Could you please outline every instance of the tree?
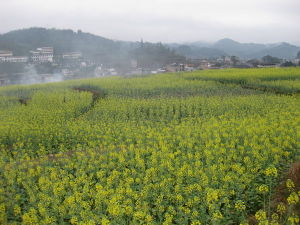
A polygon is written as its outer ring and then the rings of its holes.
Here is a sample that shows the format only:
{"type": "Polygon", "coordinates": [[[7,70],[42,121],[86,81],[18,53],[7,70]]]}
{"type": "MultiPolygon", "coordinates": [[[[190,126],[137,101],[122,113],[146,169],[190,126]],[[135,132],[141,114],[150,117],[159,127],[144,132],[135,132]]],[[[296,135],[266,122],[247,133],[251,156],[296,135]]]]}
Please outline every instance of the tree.
{"type": "Polygon", "coordinates": [[[283,63],[282,62],[281,67],[295,67],[296,65],[290,61],[287,61],[283,63]]]}
{"type": "Polygon", "coordinates": [[[297,54],[297,57],[295,58],[300,59],[300,50],[297,54]]]}
{"type": "Polygon", "coordinates": [[[172,63],[183,63],[186,61],[185,57],[179,55],[173,50],[172,50],[165,46],[160,43],[156,44],[145,42],[143,42],[143,45],[140,45],[136,47],[137,48],[132,51],[132,58],[137,60],[138,67],[145,68],[151,68],[156,67],[156,68],[172,63]]]}
{"type": "Polygon", "coordinates": [[[239,58],[236,56],[231,56],[231,58],[230,58],[234,66],[235,64],[236,66],[237,62],[239,62],[239,58]]]}
{"type": "Polygon", "coordinates": [[[276,64],[280,63],[280,59],[275,57],[269,56],[271,55],[267,55],[263,57],[262,58],[262,62],[265,64],[276,64]]]}
{"type": "Polygon", "coordinates": [[[250,59],[252,60],[248,60],[247,63],[252,65],[253,67],[257,67],[260,63],[260,61],[256,59],[250,59]]]}

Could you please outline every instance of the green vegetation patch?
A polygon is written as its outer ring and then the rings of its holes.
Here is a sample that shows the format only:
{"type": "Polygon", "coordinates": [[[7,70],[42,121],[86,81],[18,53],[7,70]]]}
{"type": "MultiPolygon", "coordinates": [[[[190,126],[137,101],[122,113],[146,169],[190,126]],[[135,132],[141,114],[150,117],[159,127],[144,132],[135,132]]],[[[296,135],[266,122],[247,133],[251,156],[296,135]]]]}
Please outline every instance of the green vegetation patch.
{"type": "Polygon", "coordinates": [[[117,77],[68,81],[66,82],[28,86],[13,86],[0,88],[0,224],[211,224],[298,224],[300,189],[298,176],[294,175],[299,169],[296,162],[300,160],[300,100],[297,94],[300,68],[293,69],[231,70],[213,70],[174,74],[163,74],[141,77],[117,77]],[[283,96],[271,91],[257,90],[262,85],[289,93],[283,96]],[[30,98],[26,105],[19,102],[21,96],[30,98]],[[256,89],[245,89],[250,84],[256,89]],[[287,173],[289,167],[294,169],[287,173]]]}

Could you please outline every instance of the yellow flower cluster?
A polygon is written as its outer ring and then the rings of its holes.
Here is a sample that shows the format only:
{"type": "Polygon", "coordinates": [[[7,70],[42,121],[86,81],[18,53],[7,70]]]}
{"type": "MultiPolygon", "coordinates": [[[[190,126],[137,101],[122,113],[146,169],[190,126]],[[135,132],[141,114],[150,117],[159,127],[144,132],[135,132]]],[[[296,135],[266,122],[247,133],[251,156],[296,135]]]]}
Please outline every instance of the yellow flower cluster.
{"type": "Polygon", "coordinates": [[[239,200],[235,203],[235,208],[239,211],[243,211],[247,208],[246,207],[243,201],[239,200]]]}
{"type": "Polygon", "coordinates": [[[299,201],[299,197],[297,193],[293,192],[292,192],[287,199],[288,204],[290,205],[294,205],[298,203],[299,201]]]}
{"type": "Polygon", "coordinates": [[[262,184],[264,185],[260,185],[258,188],[258,191],[262,193],[268,193],[269,192],[269,188],[266,184],[262,184]]]}
{"type": "Polygon", "coordinates": [[[287,179],[286,183],[286,187],[290,190],[293,190],[295,188],[295,184],[294,183],[291,179],[287,179]]]}
{"type": "Polygon", "coordinates": [[[277,177],[278,175],[277,169],[274,167],[268,167],[265,172],[266,176],[273,177],[277,177]]]}
{"type": "Polygon", "coordinates": [[[299,224],[300,221],[299,216],[298,216],[294,214],[288,218],[288,220],[291,225],[295,225],[299,224]]]}
{"type": "Polygon", "coordinates": [[[280,215],[281,214],[285,213],[286,209],[286,207],[283,203],[279,203],[277,206],[277,211],[280,215]]]}
{"type": "Polygon", "coordinates": [[[267,219],[266,212],[262,210],[260,210],[256,212],[255,217],[259,222],[264,221],[267,219]]]}

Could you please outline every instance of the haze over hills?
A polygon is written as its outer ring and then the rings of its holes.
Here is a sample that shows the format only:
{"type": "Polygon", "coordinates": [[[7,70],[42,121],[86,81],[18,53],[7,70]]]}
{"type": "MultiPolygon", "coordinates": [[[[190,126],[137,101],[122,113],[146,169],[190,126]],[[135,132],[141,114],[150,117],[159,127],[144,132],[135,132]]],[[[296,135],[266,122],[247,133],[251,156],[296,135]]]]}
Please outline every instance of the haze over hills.
{"type": "Polygon", "coordinates": [[[129,59],[135,58],[142,55],[147,60],[154,61],[151,63],[158,64],[163,61],[163,63],[169,63],[182,60],[182,56],[189,58],[215,58],[226,55],[230,56],[234,55],[243,59],[260,58],[266,55],[270,55],[274,57],[289,59],[295,58],[300,48],[300,47],[286,43],[267,44],[249,43],[242,43],[226,38],[213,43],[202,42],[165,44],[143,43],[144,49],[142,53],[139,48],[142,42],[115,41],[103,37],[80,31],[76,32],[69,30],[65,30],[38,28],[31,28],[27,29],[17,30],[0,35],[0,50],[11,50],[16,55],[26,55],[30,51],[42,46],[50,46],[54,47],[56,55],[65,52],[80,51],[86,56],[94,60],[103,61],[104,63],[111,62],[119,64],[126,61],[127,64],[129,59]]]}
{"type": "Polygon", "coordinates": [[[227,55],[229,54],[224,51],[216,48],[208,47],[200,47],[193,45],[189,45],[185,44],[183,45],[179,45],[176,47],[172,47],[176,52],[177,53],[184,56],[188,58],[196,59],[199,58],[199,59],[204,58],[217,58],[221,56],[227,55]]]}
{"type": "Polygon", "coordinates": [[[80,31],[75,32],[71,30],[47,29],[43,28],[28,28],[30,29],[25,29],[13,31],[0,35],[0,50],[8,50],[12,51],[14,55],[28,55],[30,50],[45,46],[50,46],[54,48],[54,54],[60,54],[68,52],[81,52],[85,58],[96,62],[100,62],[108,65],[120,67],[130,64],[130,60],[138,58],[140,62],[147,62],[152,65],[170,63],[185,60],[184,57],[178,55],[170,49],[159,43],[149,43],[118,41],[108,39],[103,37],[80,31]]]}
{"type": "Polygon", "coordinates": [[[177,52],[191,58],[201,58],[205,56],[209,58],[214,57],[225,55],[234,55],[244,59],[259,58],[268,55],[275,57],[287,59],[291,59],[295,58],[297,54],[300,49],[300,47],[284,42],[280,43],[270,44],[246,43],[241,43],[228,38],[224,38],[214,43],[196,42],[191,43],[182,45],[171,45],[177,52]]]}
{"type": "Polygon", "coordinates": [[[246,43],[240,43],[230,39],[222,39],[214,44],[213,47],[224,51],[232,55],[236,55],[243,58],[260,58],[266,55],[270,55],[275,57],[282,58],[290,59],[296,57],[297,53],[300,49],[300,47],[289,44],[284,42],[275,44],[268,44],[246,43]]]}

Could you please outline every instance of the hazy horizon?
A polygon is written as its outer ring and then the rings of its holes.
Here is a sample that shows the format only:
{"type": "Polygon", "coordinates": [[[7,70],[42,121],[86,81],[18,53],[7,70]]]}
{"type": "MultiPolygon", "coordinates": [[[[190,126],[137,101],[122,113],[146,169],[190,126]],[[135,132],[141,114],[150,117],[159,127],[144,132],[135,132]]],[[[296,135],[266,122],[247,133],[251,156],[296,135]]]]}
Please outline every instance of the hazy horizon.
{"type": "Polygon", "coordinates": [[[242,43],[270,43],[287,42],[300,46],[300,16],[298,12],[300,8],[300,1],[294,0],[281,1],[277,0],[247,0],[243,1],[233,0],[222,1],[218,0],[161,0],[145,1],[129,0],[125,1],[117,0],[106,2],[101,2],[94,0],[87,0],[83,2],[79,0],[65,0],[63,4],[56,0],[46,2],[35,0],[9,0],[1,3],[0,14],[1,25],[0,30],[1,34],[14,30],[32,27],[38,27],[80,30],[114,40],[133,41],[145,40],[151,42],[180,43],[202,41],[211,43],[224,38],[229,38],[242,43]]]}

